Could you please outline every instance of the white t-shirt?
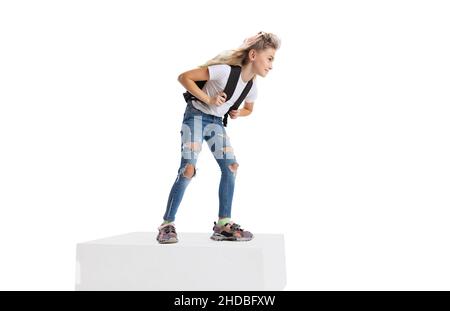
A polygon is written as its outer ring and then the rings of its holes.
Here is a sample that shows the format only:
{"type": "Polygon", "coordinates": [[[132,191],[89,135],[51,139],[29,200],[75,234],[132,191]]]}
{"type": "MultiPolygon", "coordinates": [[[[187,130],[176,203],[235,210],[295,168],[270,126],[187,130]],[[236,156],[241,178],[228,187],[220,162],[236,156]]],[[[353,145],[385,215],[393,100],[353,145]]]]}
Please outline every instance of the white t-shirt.
{"type": "MultiPolygon", "coordinates": [[[[210,77],[202,89],[208,96],[213,97],[224,90],[231,70],[230,65],[224,64],[208,66],[209,76],[210,77]]],[[[247,83],[242,80],[242,74],[239,79],[235,90],[231,98],[229,99],[223,104],[219,106],[213,105],[209,105],[197,100],[192,101],[193,106],[198,109],[207,114],[222,117],[227,113],[229,109],[235,102],[239,98],[247,83]]],[[[257,96],[257,87],[254,80],[253,84],[249,92],[241,105],[245,103],[245,101],[253,103],[257,96]]]]}

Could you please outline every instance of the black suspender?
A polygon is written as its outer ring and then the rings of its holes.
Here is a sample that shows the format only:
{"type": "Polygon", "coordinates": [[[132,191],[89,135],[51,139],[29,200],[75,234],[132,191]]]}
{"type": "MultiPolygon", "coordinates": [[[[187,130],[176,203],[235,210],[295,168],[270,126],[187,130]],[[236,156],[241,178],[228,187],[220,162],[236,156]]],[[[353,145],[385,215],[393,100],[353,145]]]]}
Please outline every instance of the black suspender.
{"type": "Polygon", "coordinates": [[[253,80],[249,80],[251,81],[248,81],[243,91],[240,96],[233,105],[233,107],[232,105],[226,114],[225,113],[223,120],[223,124],[225,127],[227,126],[229,113],[233,110],[237,110],[241,104],[248,94],[253,84],[253,80]]]}
{"type": "MultiPolygon", "coordinates": [[[[241,71],[241,67],[237,66],[231,65],[231,69],[230,74],[228,78],[227,83],[223,92],[227,95],[227,102],[233,95],[240,77],[241,71]]],[[[223,121],[224,126],[226,127],[228,122],[228,116],[231,110],[237,110],[244,99],[245,99],[249,92],[253,84],[253,80],[250,80],[247,84],[240,96],[233,105],[224,116],[223,121]]],[[[183,93],[186,102],[196,99],[192,94],[188,92],[183,93]]],[[[197,85],[201,90],[207,81],[196,81],[197,85]]]]}

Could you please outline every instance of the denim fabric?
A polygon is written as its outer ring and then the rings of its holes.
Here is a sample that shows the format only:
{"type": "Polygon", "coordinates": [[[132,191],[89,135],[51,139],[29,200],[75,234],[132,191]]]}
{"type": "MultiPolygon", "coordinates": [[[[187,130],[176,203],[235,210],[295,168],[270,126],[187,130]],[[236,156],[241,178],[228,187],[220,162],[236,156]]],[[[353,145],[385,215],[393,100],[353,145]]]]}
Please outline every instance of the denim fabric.
{"type": "MultiPolygon", "coordinates": [[[[181,160],[177,177],[170,192],[164,217],[165,221],[174,221],[176,213],[181,202],[185,191],[192,178],[188,178],[184,176],[184,172],[187,165],[191,164],[195,167],[204,140],[206,140],[209,148],[213,154],[221,170],[221,178],[219,188],[219,217],[231,217],[231,210],[235,184],[236,173],[231,170],[230,166],[237,162],[228,137],[222,123],[222,118],[207,114],[197,109],[189,102],[186,107],[183,119],[181,132],[181,160]]],[[[196,173],[194,170],[194,177],[196,173]]]]}

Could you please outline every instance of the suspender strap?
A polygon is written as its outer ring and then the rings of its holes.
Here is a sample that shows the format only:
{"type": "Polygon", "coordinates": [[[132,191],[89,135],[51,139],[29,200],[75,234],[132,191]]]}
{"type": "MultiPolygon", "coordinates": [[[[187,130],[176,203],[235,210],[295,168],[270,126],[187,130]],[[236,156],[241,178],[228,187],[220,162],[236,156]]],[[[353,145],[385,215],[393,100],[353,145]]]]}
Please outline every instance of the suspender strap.
{"type": "MultiPolygon", "coordinates": [[[[241,67],[239,66],[230,65],[231,69],[227,82],[227,83],[223,92],[227,95],[227,101],[232,97],[236,88],[238,81],[240,77],[241,69],[241,67]]],[[[189,100],[196,100],[195,96],[190,93],[187,90],[183,95],[185,99],[186,103],[189,100]]],[[[207,81],[196,81],[197,86],[201,89],[202,89],[206,82],[207,81]]]]}
{"type": "Polygon", "coordinates": [[[241,68],[242,67],[238,66],[230,65],[231,69],[230,74],[228,78],[227,83],[223,92],[227,95],[226,100],[226,101],[230,100],[233,95],[237,85],[239,78],[240,78],[241,68]]]}
{"type": "MultiPolygon", "coordinates": [[[[231,69],[224,91],[223,91],[227,96],[226,100],[228,101],[233,95],[239,80],[242,68],[240,66],[230,65],[231,69]]],[[[245,98],[248,94],[253,84],[253,80],[250,80],[247,84],[240,96],[234,104],[228,111],[224,116],[223,121],[224,126],[227,126],[228,116],[231,110],[235,110],[239,108],[240,105],[245,98]]],[[[183,95],[186,102],[194,100],[198,100],[196,97],[187,91],[183,95]]],[[[197,85],[201,90],[207,81],[196,81],[197,85]]]]}
{"type": "Polygon", "coordinates": [[[228,111],[225,115],[223,119],[223,123],[226,128],[228,121],[228,117],[231,110],[237,110],[241,104],[248,94],[253,84],[253,80],[249,80],[247,84],[240,96],[233,105],[228,111]]]}

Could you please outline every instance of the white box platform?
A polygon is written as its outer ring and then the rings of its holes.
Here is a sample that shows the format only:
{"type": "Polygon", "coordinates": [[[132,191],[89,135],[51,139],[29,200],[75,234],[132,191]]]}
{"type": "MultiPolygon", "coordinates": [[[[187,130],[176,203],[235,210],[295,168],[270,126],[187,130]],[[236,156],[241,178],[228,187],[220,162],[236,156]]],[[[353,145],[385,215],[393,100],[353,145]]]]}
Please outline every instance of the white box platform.
{"type": "Polygon", "coordinates": [[[206,291],[229,290],[282,290],[286,284],[286,273],[284,239],[282,234],[255,234],[255,238],[251,241],[245,242],[214,241],[209,238],[210,234],[204,233],[178,233],[179,242],[174,244],[159,244],[156,240],[156,232],[136,232],[83,243],[77,243],[76,290],[152,290],[185,291],[201,290],[206,291]]]}

